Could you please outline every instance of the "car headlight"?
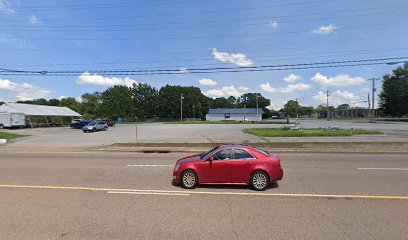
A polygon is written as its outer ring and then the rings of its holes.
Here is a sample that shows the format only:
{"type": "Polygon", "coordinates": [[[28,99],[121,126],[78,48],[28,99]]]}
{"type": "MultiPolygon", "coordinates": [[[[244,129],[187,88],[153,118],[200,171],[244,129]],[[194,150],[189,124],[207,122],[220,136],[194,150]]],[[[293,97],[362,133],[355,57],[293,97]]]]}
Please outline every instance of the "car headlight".
{"type": "Polygon", "coordinates": [[[176,163],[174,170],[174,172],[177,172],[179,168],[181,165],[180,163],[176,163]]]}

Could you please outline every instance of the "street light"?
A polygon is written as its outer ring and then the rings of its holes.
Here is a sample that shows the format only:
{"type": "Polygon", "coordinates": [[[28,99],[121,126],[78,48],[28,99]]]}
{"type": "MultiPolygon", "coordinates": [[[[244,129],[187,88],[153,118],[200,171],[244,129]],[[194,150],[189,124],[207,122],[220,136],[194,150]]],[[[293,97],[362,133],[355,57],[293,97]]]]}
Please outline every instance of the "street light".
{"type": "Polygon", "coordinates": [[[180,95],[180,103],[181,107],[180,112],[181,110],[180,122],[184,121],[183,120],[183,101],[184,97],[182,93],[180,95]]]}

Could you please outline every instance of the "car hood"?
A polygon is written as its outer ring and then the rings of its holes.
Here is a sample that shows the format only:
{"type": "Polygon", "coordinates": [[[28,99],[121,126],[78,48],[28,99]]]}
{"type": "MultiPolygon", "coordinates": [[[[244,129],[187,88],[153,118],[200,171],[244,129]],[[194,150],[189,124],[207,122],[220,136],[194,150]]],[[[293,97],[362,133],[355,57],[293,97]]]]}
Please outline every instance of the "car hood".
{"type": "Polygon", "coordinates": [[[178,160],[177,162],[181,164],[182,163],[192,162],[201,160],[200,155],[201,154],[196,154],[198,155],[194,155],[186,157],[183,158],[178,160]]]}

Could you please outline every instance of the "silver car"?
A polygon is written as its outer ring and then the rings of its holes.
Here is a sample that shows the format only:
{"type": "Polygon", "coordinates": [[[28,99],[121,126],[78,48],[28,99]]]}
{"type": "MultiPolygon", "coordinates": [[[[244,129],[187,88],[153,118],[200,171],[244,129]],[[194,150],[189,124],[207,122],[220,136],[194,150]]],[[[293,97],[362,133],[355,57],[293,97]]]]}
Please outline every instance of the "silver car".
{"type": "Polygon", "coordinates": [[[104,121],[92,121],[87,125],[82,128],[82,129],[84,133],[89,132],[104,131],[106,131],[108,128],[108,126],[106,122],[104,121]]]}

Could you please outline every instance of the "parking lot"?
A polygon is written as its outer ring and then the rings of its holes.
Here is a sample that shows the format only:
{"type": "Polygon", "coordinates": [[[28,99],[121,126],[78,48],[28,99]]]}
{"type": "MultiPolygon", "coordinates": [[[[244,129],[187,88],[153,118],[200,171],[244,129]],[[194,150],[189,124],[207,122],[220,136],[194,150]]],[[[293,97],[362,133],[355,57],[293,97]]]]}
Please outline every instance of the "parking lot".
{"type": "Polygon", "coordinates": [[[384,135],[341,137],[327,137],[287,138],[283,137],[271,138],[261,138],[244,133],[240,130],[247,128],[280,128],[286,125],[278,124],[168,124],[162,123],[140,124],[123,124],[112,127],[105,131],[93,133],[84,133],[80,130],[67,128],[47,128],[29,129],[9,130],[9,132],[17,133],[30,136],[17,139],[10,142],[11,146],[22,146],[63,147],[86,147],[110,145],[114,143],[182,143],[187,142],[191,143],[216,142],[227,142],[241,143],[246,141],[253,142],[274,141],[283,142],[297,141],[324,142],[329,141],[333,142],[354,141],[372,142],[397,141],[408,141],[408,123],[376,123],[374,124],[345,121],[303,120],[302,119],[300,126],[304,128],[313,128],[333,126],[337,126],[341,128],[351,128],[374,129],[384,131],[384,135]]]}

